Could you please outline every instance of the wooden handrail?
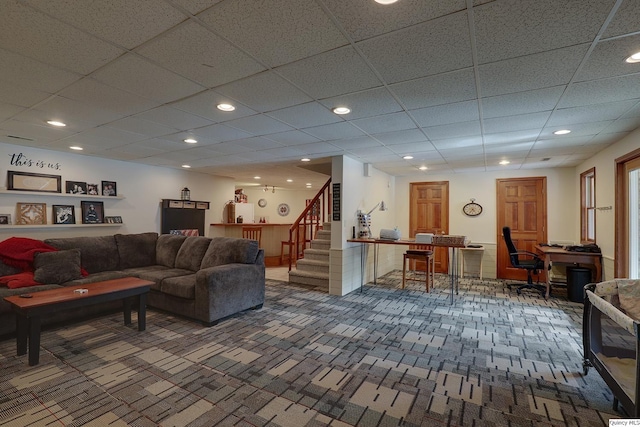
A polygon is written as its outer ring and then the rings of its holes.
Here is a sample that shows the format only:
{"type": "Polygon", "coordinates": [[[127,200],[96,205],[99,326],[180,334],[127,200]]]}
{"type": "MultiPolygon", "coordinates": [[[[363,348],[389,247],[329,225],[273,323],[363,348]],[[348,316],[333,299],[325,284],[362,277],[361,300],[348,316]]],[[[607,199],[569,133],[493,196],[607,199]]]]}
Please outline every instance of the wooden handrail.
{"type": "Polygon", "coordinates": [[[329,202],[329,188],[331,181],[331,177],[327,181],[305,208],[289,229],[289,248],[288,261],[289,271],[291,271],[293,257],[298,260],[302,254],[307,244],[311,242],[321,223],[323,223],[329,218],[331,206],[329,202]],[[317,211],[312,212],[317,205],[317,211]],[[301,242],[303,246],[301,250],[301,242]]]}

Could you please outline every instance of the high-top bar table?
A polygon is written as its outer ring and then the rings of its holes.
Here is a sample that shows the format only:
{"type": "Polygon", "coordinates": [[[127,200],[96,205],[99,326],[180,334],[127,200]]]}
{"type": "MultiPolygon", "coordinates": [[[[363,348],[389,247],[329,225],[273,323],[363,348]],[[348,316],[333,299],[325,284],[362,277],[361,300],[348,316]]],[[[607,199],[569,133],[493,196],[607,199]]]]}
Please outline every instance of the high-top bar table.
{"type": "Polygon", "coordinates": [[[376,284],[377,274],[377,265],[378,245],[383,244],[416,246],[421,249],[430,249],[434,247],[442,247],[451,248],[450,279],[451,277],[451,304],[453,304],[454,292],[458,294],[459,283],[458,282],[459,275],[457,263],[458,257],[458,249],[466,247],[468,242],[464,236],[435,236],[432,243],[426,243],[416,242],[415,239],[400,239],[396,240],[367,238],[360,238],[348,239],[347,242],[362,244],[361,253],[361,284],[360,288],[361,292],[364,284],[364,274],[366,263],[364,245],[369,244],[373,244],[374,250],[374,284],[376,284]],[[456,239],[446,239],[449,237],[456,239]]]}

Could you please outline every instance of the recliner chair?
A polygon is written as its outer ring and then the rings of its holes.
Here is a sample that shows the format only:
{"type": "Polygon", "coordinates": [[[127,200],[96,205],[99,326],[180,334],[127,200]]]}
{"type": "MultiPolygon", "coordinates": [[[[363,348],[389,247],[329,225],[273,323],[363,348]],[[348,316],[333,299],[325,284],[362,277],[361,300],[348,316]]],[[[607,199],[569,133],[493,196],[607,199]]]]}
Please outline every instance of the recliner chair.
{"type": "Polygon", "coordinates": [[[503,236],[509,252],[509,256],[511,264],[514,268],[523,269],[527,271],[527,284],[523,285],[519,284],[507,284],[508,288],[510,289],[514,286],[518,286],[517,293],[520,294],[523,289],[534,289],[540,292],[544,298],[546,291],[546,285],[542,285],[538,283],[533,283],[532,275],[535,274],[544,269],[544,261],[535,253],[527,251],[518,251],[515,246],[512,240],[510,227],[505,226],[503,229],[503,236]]]}

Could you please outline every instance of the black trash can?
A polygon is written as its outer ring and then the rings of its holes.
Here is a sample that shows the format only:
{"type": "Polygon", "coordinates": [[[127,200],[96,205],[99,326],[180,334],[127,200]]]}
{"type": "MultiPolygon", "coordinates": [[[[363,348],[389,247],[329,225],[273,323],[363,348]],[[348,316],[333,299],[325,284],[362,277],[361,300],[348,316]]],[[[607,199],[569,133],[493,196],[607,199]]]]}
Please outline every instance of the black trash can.
{"type": "Polygon", "coordinates": [[[584,302],[584,286],[591,283],[591,270],[583,267],[566,267],[567,287],[567,295],[569,300],[573,302],[584,302]]]}

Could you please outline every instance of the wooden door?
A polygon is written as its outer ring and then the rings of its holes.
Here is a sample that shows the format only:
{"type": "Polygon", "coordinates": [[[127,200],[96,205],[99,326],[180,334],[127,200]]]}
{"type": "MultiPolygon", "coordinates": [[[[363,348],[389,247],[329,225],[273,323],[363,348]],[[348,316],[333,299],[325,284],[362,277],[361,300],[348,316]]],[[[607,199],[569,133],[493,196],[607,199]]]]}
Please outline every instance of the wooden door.
{"type": "MultiPolygon", "coordinates": [[[[409,236],[414,238],[416,233],[430,233],[447,234],[449,229],[448,219],[449,215],[448,211],[449,205],[449,185],[448,181],[440,181],[436,182],[432,182],[410,183],[410,207],[409,236]]],[[[435,248],[435,272],[447,273],[448,269],[448,248],[435,248]]]]}
{"type": "MultiPolygon", "coordinates": [[[[502,279],[521,280],[526,280],[526,270],[513,268],[510,263],[508,251],[502,233],[502,228],[508,225],[511,229],[512,239],[516,248],[525,251],[536,252],[535,247],[538,243],[547,242],[546,221],[546,177],[533,177],[529,178],[497,179],[497,277],[502,279]]],[[[540,276],[541,281],[545,280],[544,271],[540,276]]]]}

